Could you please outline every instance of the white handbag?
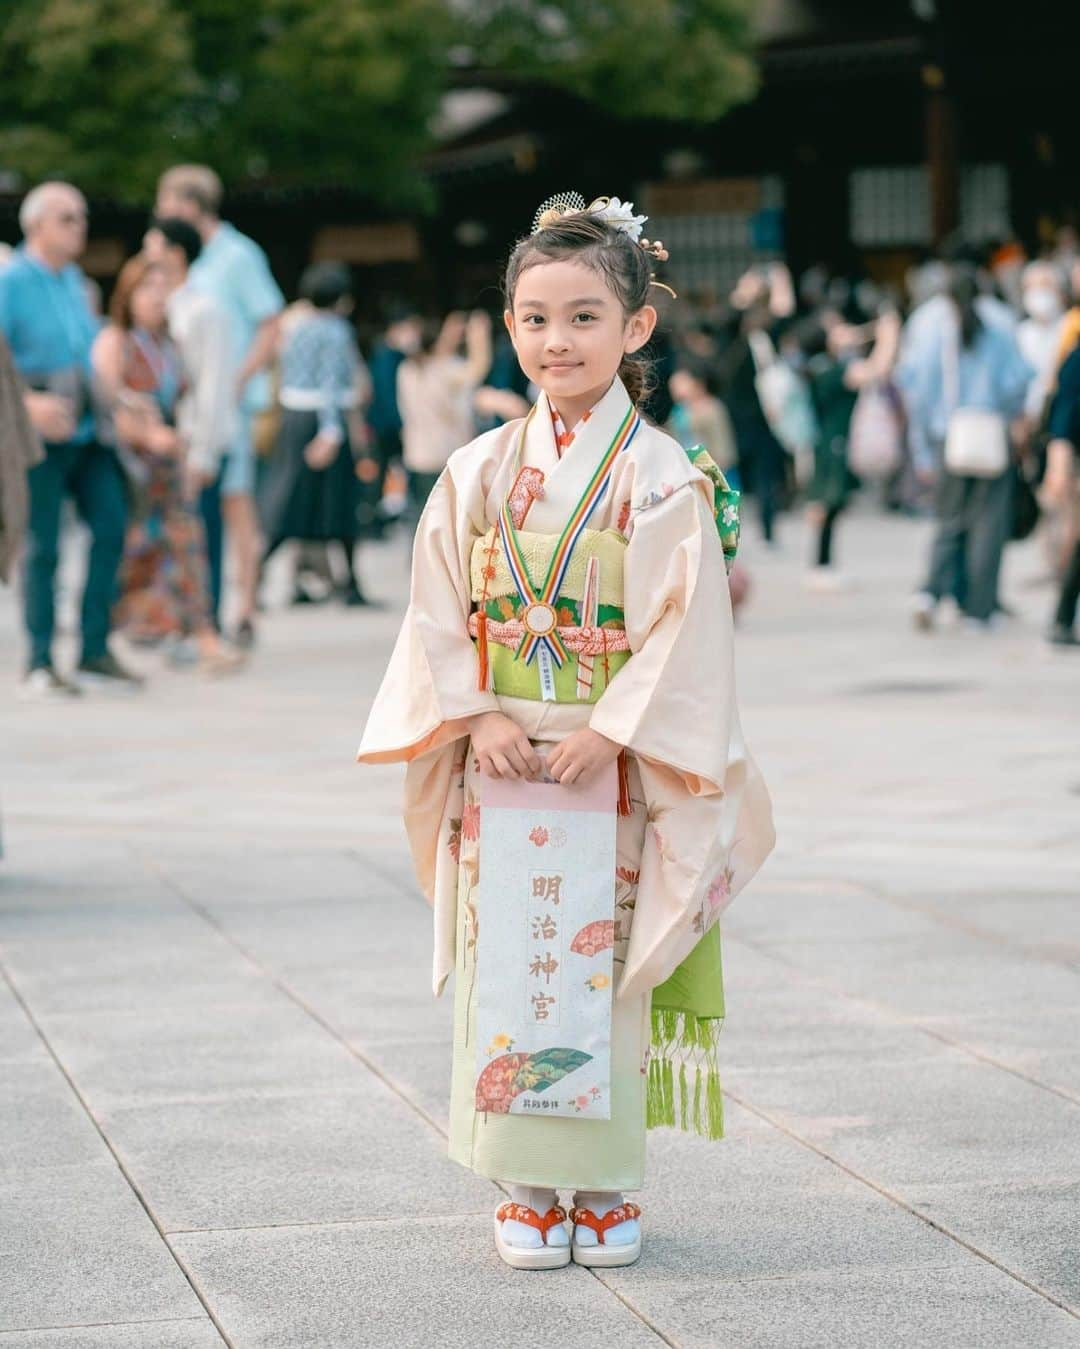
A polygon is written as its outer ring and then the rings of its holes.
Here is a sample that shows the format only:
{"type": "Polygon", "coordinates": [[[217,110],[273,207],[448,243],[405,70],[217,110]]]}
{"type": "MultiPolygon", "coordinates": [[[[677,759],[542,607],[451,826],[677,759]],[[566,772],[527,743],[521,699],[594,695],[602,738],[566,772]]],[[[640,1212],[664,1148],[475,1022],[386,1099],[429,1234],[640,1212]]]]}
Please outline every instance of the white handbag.
{"type": "Polygon", "coordinates": [[[768,334],[762,331],[748,333],[747,339],[755,369],[754,384],[766,422],[784,449],[798,458],[801,451],[811,451],[817,436],[817,423],[809,393],[803,380],[778,354],[768,334]]]}
{"type": "Polygon", "coordinates": [[[1009,436],[1005,418],[997,412],[973,408],[957,408],[948,419],[944,454],[945,468],[953,476],[982,477],[990,478],[1000,476],[1008,468],[1010,456],[1009,436]]]}
{"type": "Polygon", "coordinates": [[[993,410],[959,406],[959,330],[953,339],[953,333],[946,332],[943,337],[943,390],[948,414],[944,452],[944,467],[953,476],[995,478],[1005,472],[1010,463],[1010,446],[1007,422],[1003,415],[993,410]]]}

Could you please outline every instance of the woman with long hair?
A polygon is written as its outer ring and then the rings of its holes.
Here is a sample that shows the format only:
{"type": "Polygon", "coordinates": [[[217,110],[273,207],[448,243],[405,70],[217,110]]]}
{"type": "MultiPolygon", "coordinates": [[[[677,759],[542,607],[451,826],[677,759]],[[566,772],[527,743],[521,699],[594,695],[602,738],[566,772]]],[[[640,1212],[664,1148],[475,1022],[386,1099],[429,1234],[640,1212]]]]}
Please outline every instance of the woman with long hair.
{"type": "Polygon", "coordinates": [[[205,535],[198,509],[184,478],[185,444],[176,427],[176,408],[185,385],[179,354],[167,331],[167,279],[162,267],[139,255],[127,261],[118,278],[109,309],[110,320],[95,341],[92,354],[97,396],[105,419],[112,422],[114,438],[131,477],[138,503],[126,537],[115,620],[135,640],[153,644],[167,636],[196,639],[201,670],[210,674],[226,673],[242,663],[240,655],[224,645],[210,619],[205,535]]]}

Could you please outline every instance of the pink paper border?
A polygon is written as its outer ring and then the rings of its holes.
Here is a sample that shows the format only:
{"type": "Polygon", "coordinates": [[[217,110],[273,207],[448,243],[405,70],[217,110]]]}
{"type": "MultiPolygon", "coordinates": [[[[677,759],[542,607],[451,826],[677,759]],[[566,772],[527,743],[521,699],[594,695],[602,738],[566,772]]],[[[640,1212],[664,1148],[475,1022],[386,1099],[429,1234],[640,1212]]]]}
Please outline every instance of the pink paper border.
{"type": "Polygon", "coordinates": [[[481,778],[480,801],[482,807],[530,810],[611,812],[617,810],[618,798],[617,767],[613,762],[583,786],[518,780],[481,778]]]}

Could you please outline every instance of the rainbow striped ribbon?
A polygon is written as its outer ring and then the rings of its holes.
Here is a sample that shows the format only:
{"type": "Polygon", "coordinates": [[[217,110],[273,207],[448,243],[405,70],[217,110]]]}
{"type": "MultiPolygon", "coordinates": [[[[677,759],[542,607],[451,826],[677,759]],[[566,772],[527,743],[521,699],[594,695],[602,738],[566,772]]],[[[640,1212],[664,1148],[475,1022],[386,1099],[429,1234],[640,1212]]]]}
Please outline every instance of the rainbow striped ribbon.
{"type": "Polygon", "coordinates": [[[616,432],[562,533],[555,550],[542,587],[537,588],[531,579],[507,500],[503,505],[499,519],[500,536],[510,572],[524,608],[522,618],[526,631],[515,656],[530,664],[540,648],[545,648],[560,669],[568,655],[557,633],[557,619],[554,606],[559,593],[575,546],[588,521],[605,495],[616,458],[629,444],[640,427],[640,417],[631,406],[616,432]]]}

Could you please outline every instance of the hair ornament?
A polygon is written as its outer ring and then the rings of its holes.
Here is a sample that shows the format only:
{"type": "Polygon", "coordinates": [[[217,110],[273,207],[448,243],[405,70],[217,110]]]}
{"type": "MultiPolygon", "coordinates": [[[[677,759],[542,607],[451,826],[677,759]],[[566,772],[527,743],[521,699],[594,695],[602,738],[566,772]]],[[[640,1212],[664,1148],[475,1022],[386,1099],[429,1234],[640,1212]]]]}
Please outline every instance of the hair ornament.
{"type": "MultiPolygon", "coordinates": [[[[571,191],[556,194],[543,202],[534,216],[532,233],[536,233],[554,224],[566,215],[584,212],[595,216],[611,225],[645,247],[648,242],[641,239],[642,228],[648,219],[647,215],[635,215],[632,201],[624,202],[616,196],[600,196],[587,204],[581,194],[571,191]]],[[[658,260],[666,260],[667,254],[654,253],[658,260]]],[[[654,246],[649,246],[648,251],[652,251],[654,246]]]]}
{"type": "Polygon", "coordinates": [[[612,197],[597,197],[588,207],[589,213],[595,215],[631,237],[636,242],[640,242],[642,229],[648,218],[646,215],[635,215],[632,202],[622,202],[618,196],[612,197]]]}
{"type": "Polygon", "coordinates": [[[586,207],[585,199],[580,193],[569,191],[555,194],[544,201],[537,210],[534,216],[532,231],[534,234],[554,224],[564,215],[584,211],[586,207]]]}

